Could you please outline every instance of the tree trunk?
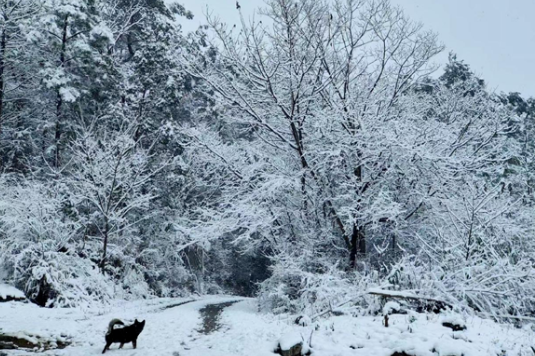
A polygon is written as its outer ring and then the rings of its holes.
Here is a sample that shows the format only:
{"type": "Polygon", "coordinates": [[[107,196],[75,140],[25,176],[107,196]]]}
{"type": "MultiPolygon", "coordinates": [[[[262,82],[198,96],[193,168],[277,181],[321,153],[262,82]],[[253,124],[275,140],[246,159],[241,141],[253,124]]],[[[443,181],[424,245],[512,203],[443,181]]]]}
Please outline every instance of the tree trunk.
{"type": "Polygon", "coordinates": [[[3,122],[4,96],[5,80],[4,76],[5,70],[5,58],[6,54],[7,40],[6,29],[4,28],[2,32],[0,43],[0,138],[2,133],[3,127],[3,122]]]}
{"type": "MultiPolygon", "coordinates": [[[[62,88],[58,88],[57,92],[56,113],[55,138],[54,137],[55,147],[55,155],[54,164],[57,169],[60,164],[60,143],[62,132],[61,122],[63,101],[60,90],[62,88]]],[[[65,60],[67,40],[68,18],[68,14],[65,18],[62,31],[62,42],[60,56],[60,67],[64,69],[65,64],[65,60]]]]}
{"type": "Polygon", "coordinates": [[[306,192],[306,172],[303,172],[301,178],[301,190],[303,202],[303,207],[304,211],[307,211],[308,209],[307,199],[306,192]]]}
{"type": "Polygon", "coordinates": [[[358,255],[362,257],[365,257],[367,253],[366,239],[364,233],[365,232],[361,229],[359,229],[358,242],[357,240],[358,250],[358,255]]]}
{"type": "MultiPolygon", "coordinates": [[[[353,230],[351,238],[350,251],[350,268],[356,268],[357,258],[366,256],[366,240],[365,235],[363,229],[359,225],[358,219],[353,223],[353,230]]],[[[362,168],[360,165],[354,169],[354,173],[359,183],[362,179],[362,168]]],[[[359,190],[359,195],[363,194],[366,188],[359,190]]],[[[354,214],[357,215],[359,209],[357,205],[357,212],[354,214]]],[[[358,200],[359,204],[361,199],[359,196],[358,200]]],[[[360,158],[360,152],[359,155],[360,158]]]]}
{"type": "Polygon", "coordinates": [[[135,55],[135,51],[133,47],[131,35],[129,32],[127,35],[127,48],[130,56],[129,60],[135,55]]]}
{"type": "Polygon", "coordinates": [[[358,226],[356,222],[353,226],[353,231],[351,236],[350,255],[350,268],[356,268],[357,258],[366,256],[366,242],[363,231],[358,226]]]}
{"type": "Polygon", "coordinates": [[[102,258],[100,264],[100,269],[102,274],[104,274],[104,270],[106,262],[107,256],[108,239],[109,233],[109,221],[107,217],[105,219],[105,225],[103,235],[104,239],[103,240],[103,249],[102,258]]]}

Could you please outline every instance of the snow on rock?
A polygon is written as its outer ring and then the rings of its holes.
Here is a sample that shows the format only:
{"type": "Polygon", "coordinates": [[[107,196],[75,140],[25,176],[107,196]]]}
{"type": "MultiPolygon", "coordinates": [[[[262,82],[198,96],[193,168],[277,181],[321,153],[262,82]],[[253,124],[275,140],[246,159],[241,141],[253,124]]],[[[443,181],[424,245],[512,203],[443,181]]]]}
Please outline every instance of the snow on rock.
{"type": "Polygon", "coordinates": [[[441,318],[441,324],[446,327],[450,328],[454,331],[459,331],[464,330],[467,328],[465,323],[461,316],[452,313],[452,314],[443,315],[441,318]]]}
{"type": "Polygon", "coordinates": [[[303,343],[303,339],[300,333],[293,331],[284,335],[279,339],[279,343],[281,350],[285,351],[289,350],[295,346],[303,343]]]}
{"type": "Polygon", "coordinates": [[[296,324],[304,327],[307,326],[311,325],[312,321],[310,317],[306,315],[300,315],[300,316],[296,318],[295,322],[296,324]]]}
{"type": "Polygon", "coordinates": [[[385,304],[383,308],[383,315],[389,315],[395,312],[399,312],[401,308],[400,304],[396,302],[390,301],[385,304]]]}
{"type": "Polygon", "coordinates": [[[440,319],[441,322],[444,323],[449,323],[458,325],[462,326],[466,326],[465,322],[464,321],[460,315],[451,313],[451,314],[442,315],[440,319]]]}
{"type": "Polygon", "coordinates": [[[17,300],[22,300],[26,299],[26,298],[23,292],[12,286],[6,284],[0,283],[0,302],[4,301],[17,300]]]}
{"type": "Polygon", "coordinates": [[[47,350],[60,348],[64,348],[69,345],[69,340],[63,337],[53,338],[50,339],[28,334],[24,332],[10,333],[5,334],[0,331],[0,349],[23,349],[35,351],[40,350],[47,350]]]}

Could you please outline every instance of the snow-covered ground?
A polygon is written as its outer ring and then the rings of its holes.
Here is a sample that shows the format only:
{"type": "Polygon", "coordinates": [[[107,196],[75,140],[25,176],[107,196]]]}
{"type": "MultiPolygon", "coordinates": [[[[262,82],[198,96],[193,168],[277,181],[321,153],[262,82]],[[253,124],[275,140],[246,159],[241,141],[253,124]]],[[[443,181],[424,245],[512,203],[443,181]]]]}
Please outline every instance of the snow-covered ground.
{"type": "MultiPolygon", "coordinates": [[[[139,337],[137,351],[129,343],[120,351],[116,343],[106,354],[114,355],[173,356],[274,356],[273,351],[281,340],[283,344],[303,339],[305,351],[311,345],[312,356],[389,356],[397,351],[416,356],[502,356],[534,356],[530,346],[534,345],[533,332],[530,327],[520,329],[477,318],[462,319],[468,330],[455,332],[441,325],[444,320],[455,320],[455,318],[427,314],[391,315],[388,329],[383,326],[381,317],[362,317],[338,316],[318,321],[304,327],[292,324],[294,317],[284,317],[258,313],[255,300],[236,297],[205,297],[177,306],[188,299],[159,299],[131,302],[121,302],[111,307],[86,310],[72,309],[46,309],[30,304],[16,302],[0,303],[0,333],[38,336],[48,339],[70,340],[73,344],[65,349],[44,351],[48,355],[88,356],[101,354],[104,343],[104,335],[109,321],[113,318],[119,318],[125,321],[146,320],[146,327],[139,337]],[[199,311],[207,305],[224,303],[231,301],[239,301],[223,309],[219,322],[222,327],[208,334],[201,333],[203,321],[199,311]]],[[[29,355],[28,351],[8,351],[7,355],[29,355]]]]}

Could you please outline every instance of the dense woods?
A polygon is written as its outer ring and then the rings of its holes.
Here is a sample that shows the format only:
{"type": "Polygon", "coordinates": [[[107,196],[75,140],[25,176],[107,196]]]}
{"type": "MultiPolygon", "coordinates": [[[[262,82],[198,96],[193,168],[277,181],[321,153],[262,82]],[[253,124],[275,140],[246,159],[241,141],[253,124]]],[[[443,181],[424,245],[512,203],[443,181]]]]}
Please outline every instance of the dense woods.
{"type": "Polygon", "coordinates": [[[113,299],[223,292],[259,296],[260,306],[266,310],[316,313],[349,300],[365,304],[367,298],[357,299],[369,288],[378,286],[438,298],[461,309],[486,315],[531,315],[535,313],[534,237],[535,101],[518,93],[496,94],[486,89],[485,82],[453,54],[442,70],[433,64],[434,55],[444,50],[438,39],[385,0],[268,0],[256,20],[228,26],[214,17],[195,33],[183,33],[180,24],[194,16],[182,6],[158,0],[3,0],[0,7],[0,277],[22,289],[32,300],[44,306],[74,306],[113,299]]]}

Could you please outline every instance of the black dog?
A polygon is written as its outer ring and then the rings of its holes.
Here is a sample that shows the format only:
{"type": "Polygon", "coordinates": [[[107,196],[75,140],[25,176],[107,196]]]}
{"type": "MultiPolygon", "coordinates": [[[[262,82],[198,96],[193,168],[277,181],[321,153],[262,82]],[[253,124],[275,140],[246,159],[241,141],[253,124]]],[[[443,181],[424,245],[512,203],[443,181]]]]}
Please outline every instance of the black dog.
{"type": "Polygon", "coordinates": [[[105,336],[106,344],[103,350],[103,354],[108,350],[112,343],[120,343],[119,349],[123,347],[125,343],[132,342],[133,344],[133,348],[135,349],[137,345],[137,339],[139,335],[142,331],[145,324],[145,319],[141,323],[136,319],[133,324],[119,329],[114,329],[115,324],[120,324],[124,325],[124,323],[117,319],[113,319],[109,325],[108,331],[105,336]]]}

